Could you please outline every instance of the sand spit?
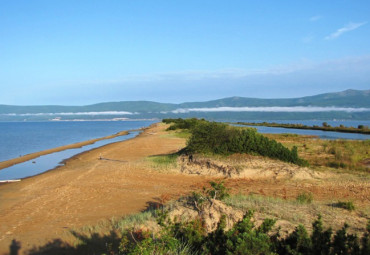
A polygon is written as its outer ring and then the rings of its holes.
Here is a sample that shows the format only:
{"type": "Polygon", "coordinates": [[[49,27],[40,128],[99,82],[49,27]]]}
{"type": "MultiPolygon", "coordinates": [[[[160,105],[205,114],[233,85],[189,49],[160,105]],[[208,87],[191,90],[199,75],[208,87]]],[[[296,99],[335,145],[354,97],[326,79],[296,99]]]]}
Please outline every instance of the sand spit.
{"type": "Polygon", "coordinates": [[[37,152],[18,157],[18,158],[11,159],[6,161],[0,162],[0,170],[4,168],[10,167],[10,166],[30,160],[37,158],[41,156],[53,153],[58,152],[69,149],[79,148],[84,146],[89,145],[101,140],[110,139],[120,136],[128,135],[129,131],[122,131],[112,135],[111,135],[104,137],[93,139],[86,141],[76,143],[58,147],[37,152]]]}
{"type": "Polygon", "coordinates": [[[9,246],[13,239],[20,242],[22,249],[19,254],[36,246],[42,245],[55,238],[68,239],[70,230],[91,224],[95,224],[101,220],[108,220],[112,218],[142,211],[149,205],[156,202],[162,194],[168,194],[175,197],[192,190],[194,185],[201,186],[207,182],[207,178],[187,176],[180,174],[159,173],[143,166],[142,161],[147,157],[158,153],[166,154],[184,147],[185,141],[179,138],[167,138],[163,137],[165,126],[161,125],[153,125],[135,138],[111,144],[82,153],[66,161],[66,165],[33,177],[27,178],[20,182],[0,184],[0,254],[9,252],[9,246]],[[100,160],[100,156],[104,158],[109,160],[100,160]]]}

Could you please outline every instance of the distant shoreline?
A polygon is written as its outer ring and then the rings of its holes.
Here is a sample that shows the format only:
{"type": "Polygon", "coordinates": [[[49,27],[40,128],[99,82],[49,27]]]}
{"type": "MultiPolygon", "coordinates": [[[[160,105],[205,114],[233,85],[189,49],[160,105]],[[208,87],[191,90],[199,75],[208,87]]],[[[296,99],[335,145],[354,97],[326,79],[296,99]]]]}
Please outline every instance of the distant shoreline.
{"type": "Polygon", "coordinates": [[[362,128],[346,127],[340,127],[342,126],[337,127],[333,127],[329,125],[323,126],[310,126],[299,124],[289,124],[279,123],[271,122],[273,123],[264,122],[260,123],[250,122],[236,122],[235,124],[241,125],[254,126],[276,127],[282,128],[295,129],[315,130],[326,131],[336,132],[349,133],[355,133],[369,135],[370,133],[370,129],[367,127],[362,128]]]}

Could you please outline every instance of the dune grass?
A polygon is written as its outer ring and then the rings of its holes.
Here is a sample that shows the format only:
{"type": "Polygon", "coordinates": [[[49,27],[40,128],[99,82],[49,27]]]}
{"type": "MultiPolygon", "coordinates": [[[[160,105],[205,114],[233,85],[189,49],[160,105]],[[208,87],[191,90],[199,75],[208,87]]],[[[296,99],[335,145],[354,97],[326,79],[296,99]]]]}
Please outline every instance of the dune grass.
{"type": "Polygon", "coordinates": [[[290,149],[294,146],[298,147],[298,152],[301,157],[308,161],[311,166],[322,167],[326,167],[344,170],[366,172],[370,173],[369,165],[366,165],[365,161],[369,158],[370,148],[370,140],[346,140],[342,139],[338,140],[324,140],[313,137],[305,136],[288,136],[284,134],[268,134],[267,136],[277,140],[290,149]]]}

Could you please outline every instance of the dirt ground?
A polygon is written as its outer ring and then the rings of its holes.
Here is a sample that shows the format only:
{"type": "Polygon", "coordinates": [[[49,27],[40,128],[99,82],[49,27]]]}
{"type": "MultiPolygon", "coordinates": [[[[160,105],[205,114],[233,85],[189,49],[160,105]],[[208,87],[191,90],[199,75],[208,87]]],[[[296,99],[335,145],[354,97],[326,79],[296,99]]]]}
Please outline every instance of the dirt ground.
{"type": "MultiPolygon", "coordinates": [[[[151,204],[161,202],[161,198],[176,198],[193,190],[200,189],[213,178],[225,179],[225,185],[231,189],[232,193],[257,194],[293,200],[302,191],[312,192],[315,201],[327,201],[350,200],[363,211],[368,210],[370,202],[370,186],[369,179],[354,175],[322,173],[312,174],[310,169],[296,169],[296,167],[259,157],[232,158],[222,163],[213,162],[214,168],[224,170],[223,163],[238,167],[243,164],[250,173],[237,178],[228,178],[217,175],[191,174],[179,171],[180,166],[169,171],[157,171],[146,158],[152,155],[161,155],[175,152],[185,146],[185,140],[166,133],[164,124],[155,124],[133,139],[104,146],[76,156],[66,161],[66,165],[32,178],[25,179],[20,182],[0,185],[0,254],[9,252],[9,246],[14,239],[20,243],[22,252],[36,246],[42,245],[54,238],[67,238],[69,230],[109,219],[139,212],[145,209],[151,204]],[[297,172],[301,178],[295,178],[297,172]]],[[[199,166],[195,171],[199,172],[199,166]]]]}

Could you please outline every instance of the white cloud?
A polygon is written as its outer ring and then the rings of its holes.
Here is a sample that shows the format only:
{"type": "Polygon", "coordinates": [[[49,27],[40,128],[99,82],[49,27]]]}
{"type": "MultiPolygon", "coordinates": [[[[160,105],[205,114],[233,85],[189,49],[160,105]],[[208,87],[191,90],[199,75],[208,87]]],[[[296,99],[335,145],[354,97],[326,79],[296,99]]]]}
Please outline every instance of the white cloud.
{"type": "Polygon", "coordinates": [[[102,112],[70,112],[50,113],[29,113],[15,114],[17,113],[0,114],[0,115],[7,116],[92,116],[103,115],[101,116],[108,115],[131,115],[135,113],[123,111],[104,111],[102,112]]]}
{"type": "Polygon", "coordinates": [[[322,16],[318,15],[310,17],[309,21],[314,22],[318,21],[318,20],[322,19],[322,16]]]}
{"type": "Polygon", "coordinates": [[[335,39],[336,38],[347,32],[354,30],[366,24],[368,22],[356,23],[352,23],[352,22],[343,27],[338,29],[337,31],[331,34],[324,38],[327,40],[335,39]]]}
{"type": "Polygon", "coordinates": [[[301,106],[297,106],[295,107],[226,107],[204,108],[193,108],[177,109],[171,112],[176,114],[178,113],[201,112],[329,112],[333,111],[354,112],[363,112],[370,111],[370,108],[357,108],[335,107],[315,107],[307,106],[309,107],[301,106]]]}

